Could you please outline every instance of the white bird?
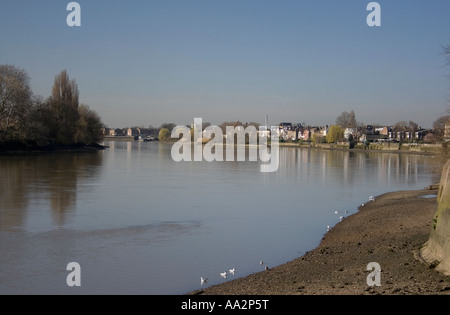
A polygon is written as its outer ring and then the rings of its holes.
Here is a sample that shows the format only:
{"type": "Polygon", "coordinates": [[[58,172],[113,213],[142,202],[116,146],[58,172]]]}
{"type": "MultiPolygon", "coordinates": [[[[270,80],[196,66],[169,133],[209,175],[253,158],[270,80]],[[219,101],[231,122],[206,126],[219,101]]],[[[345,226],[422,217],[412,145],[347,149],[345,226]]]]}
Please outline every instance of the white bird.
{"type": "Polygon", "coordinates": [[[330,226],[328,224],[327,226],[327,231],[331,230],[330,229],[330,226]]]}
{"type": "Polygon", "coordinates": [[[235,268],[231,269],[229,269],[229,271],[233,276],[235,273],[235,268]]]}
{"type": "Polygon", "coordinates": [[[341,222],[344,218],[344,216],[340,216],[340,220],[341,222]]]}
{"type": "Polygon", "coordinates": [[[372,196],[370,196],[369,199],[369,201],[375,201],[375,198],[372,196]]]}
{"type": "Polygon", "coordinates": [[[209,278],[205,278],[201,277],[201,284],[206,284],[208,279],[209,278]]]}
{"type": "Polygon", "coordinates": [[[261,267],[263,265],[263,261],[261,259],[260,263],[261,267]]]}
{"type": "Polygon", "coordinates": [[[334,211],[335,214],[338,214],[338,211],[334,211]]]}
{"type": "Polygon", "coordinates": [[[220,273],[220,276],[222,276],[220,277],[227,278],[227,272],[226,271],[222,273],[220,273]]]}

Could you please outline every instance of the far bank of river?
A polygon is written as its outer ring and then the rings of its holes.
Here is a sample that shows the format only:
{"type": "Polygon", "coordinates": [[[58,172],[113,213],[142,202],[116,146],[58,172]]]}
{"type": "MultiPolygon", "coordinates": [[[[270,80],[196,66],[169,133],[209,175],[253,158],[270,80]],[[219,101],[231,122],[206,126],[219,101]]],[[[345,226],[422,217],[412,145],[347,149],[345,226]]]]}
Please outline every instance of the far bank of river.
{"type": "Polygon", "coordinates": [[[40,154],[45,153],[78,152],[92,152],[104,150],[108,147],[98,144],[86,145],[82,144],[64,145],[48,145],[44,146],[20,144],[12,144],[0,145],[0,156],[12,156],[19,155],[40,154]]]}
{"type": "Polygon", "coordinates": [[[345,150],[357,152],[369,152],[402,153],[423,154],[430,155],[439,154],[442,150],[442,144],[426,144],[404,143],[371,143],[366,147],[362,144],[358,144],[352,149],[349,148],[349,144],[347,143],[329,144],[325,143],[315,144],[304,143],[286,142],[280,142],[278,146],[282,147],[305,148],[315,149],[336,150],[345,150]]]}
{"type": "MultiPolygon", "coordinates": [[[[346,150],[354,152],[369,152],[373,151],[377,152],[394,153],[406,153],[430,155],[439,154],[442,152],[442,144],[428,144],[406,143],[383,142],[375,143],[371,143],[367,146],[360,143],[356,144],[354,148],[350,149],[349,144],[344,142],[335,144],[322,143],[314,144],[306,142],[279,142],[279,147],[305,148],[312,149],[337,150],[346,150]]],[[[133,137],[128,137],[124,136],[120,137],[114,136],[106,136],[104,140],[115,141],[135,141],[133,137]]],[[[178,140],[172,139],[161,142],[174,143],[178,140]]],[[[208,141],[208,139],[204,139],[203,145],[208,141]]]]}

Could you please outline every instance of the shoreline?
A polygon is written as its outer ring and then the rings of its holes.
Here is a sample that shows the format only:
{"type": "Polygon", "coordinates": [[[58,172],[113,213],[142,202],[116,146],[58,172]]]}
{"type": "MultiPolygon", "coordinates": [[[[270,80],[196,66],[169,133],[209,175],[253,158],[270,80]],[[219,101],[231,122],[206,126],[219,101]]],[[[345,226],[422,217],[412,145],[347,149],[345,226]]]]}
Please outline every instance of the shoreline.
{"type": "MultiPolygon", "coordinates": [[[[434,156],[438,156],[440,153],[438,146],[434,146],[432,150],[426,151],[399,149],[393,149],[389,150],[385,149],[370,148],[366,149],[356,148],[352,148],[352,149],[340,146],[330,145],[302,145],[297,143],[285,142],[280,142],[277,146],[285,148],[304,149],[313,150],[336,151],[350,152],[361,153],[377,153],[410,154],[419,155],[434,156]]],[[[239,144],[233,144],[235,148],[241,146],[245,148],[250,148],[252,147],[259,148],[259,145],[239,144]]],[[[125,139],[115,139],[109,138],[106,140],[113,141],[127,141],[134,142],[137,140],[125,139]]],[[[166,140],[162,141],[157,141],[161,143],[172,144],[178,141],[177,140],[169,141],[166,140]]],[[[221,145],[226,146],[226,144],[218,143],[214,145],[221,145]]],[[[266,146],[271,147],[270,143],[266,146]]],[[[203,142],[203,147],[205,144],[203,142]]]]}
{"type": "MultiPolygon", "coordinates": [[[[353,148],[351,149],[342,145],[330,144],[319,144],[315,145],[311,144],[302,144],[291,142],[279,142],[278,146],[286,148],[296,148],[313,150],[337,151],[363,153],[383,153],[406,154],[410,154],[432,156],[438,156],[441,150],[442,144],[414,144],[406,143],[402,145],[408,149],[401,149],[400,145],[397,149],[387,149],[383,147],[382,148],[378,146],[366,148],[353,148]]],[[[103,140],[110,141],[118,141],[135,142],[134,138],[132,137],[105,136],[103,140]]],[[[170,144],[176,143],[179,139],[172,139],[168,140],[163,140],[158,142],[170,144]]],[[[246,148],[252,147],[248,143],[243,145],[246,148]]],[[[227,146],[225,144],[218,143],[214,145],[220,145],[227,146]]],[[[239,146],[239,144],[234,144],[235,148],[239,146]]],[[[270,142],[266,146],[271,147],[270,142]]],[[[254,145],[255,147],[259,147],[259,145],[254,145]]]]}
{"type": "Polygon", "coordinates": [[[422,196],[437,195],[437,185],[432,185],[427,188],[419,190],[390,192],[377,197],[374,202],[368,202],[358,208],[358,212],[339,222],[324,235],[319,246],[296,259],[265,271],[259,272],[227,282],[189,293],[197,295],[354,295],[377,294],[386,295],[445,294],[450,295],[450,277],[439,273],[420,259],[419,251],[428,239],[433,216],[436,210],[436,198],[427,198],[422,196]],[[370,271],[367,271],[367,265],[373,261],[381,265],[381,286],[368,287],[367,281],[370,271]]]}
{"type": "Polygon", "coordinates": [[[302,145],[294,143],[279,143],[279,147],[297,148],[301,148],[315,150],[338,151],[354,152],[363,153],[392,153],[405,154],[428,155],[432,156],[440,154],[438,150],[427,151],[405,150],[399,149],[395,150],[375,149],[374,148],[370,149],[352,148],[354,149],[346,148],[341,146],[319,145],[313,146],[315,145],[302,145]]]}
{"type": "Polygon", "coordinates": [[[41,147],[39,146],[28,146],[24,145],[7,147],[8,148],[0,148],[0,156],[16,156],[37,154],[48,153],[55,153],[78,152],[93,152],[102,151],[109,147],[102,145],[98,144],[92,145],[83,145],[50,145],[41,147]]]}

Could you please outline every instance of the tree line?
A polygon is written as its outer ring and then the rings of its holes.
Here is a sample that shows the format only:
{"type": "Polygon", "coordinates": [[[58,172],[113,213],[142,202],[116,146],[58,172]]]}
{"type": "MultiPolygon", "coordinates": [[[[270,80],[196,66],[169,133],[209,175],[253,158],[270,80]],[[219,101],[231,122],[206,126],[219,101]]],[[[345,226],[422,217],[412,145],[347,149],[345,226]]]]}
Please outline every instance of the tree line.
{"type": "Polygon", "coordinates": [[[34,95],[30,86],[30,79],[26,71],[11,65],[0,65],[0,145],[4,146],[13,145],[20,145],[44,147],[54,145],[90,145],[97,144],[103,137],[102,129],[104,126],[98,114],[90,109],[88,105],[79,103],[79,92],[77,83],[74,79],[70,79],[66,70],[61,71],[55,78],[50,98],[44,99],[40,96],[34,95]]]}

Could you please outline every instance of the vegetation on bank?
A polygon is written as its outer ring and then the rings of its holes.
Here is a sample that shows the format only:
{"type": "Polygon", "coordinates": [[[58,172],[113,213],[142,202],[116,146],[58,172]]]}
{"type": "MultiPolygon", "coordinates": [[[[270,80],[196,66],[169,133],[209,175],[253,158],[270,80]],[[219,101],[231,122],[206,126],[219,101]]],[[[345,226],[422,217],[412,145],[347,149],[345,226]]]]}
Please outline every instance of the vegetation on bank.
{"type": "Polygon", "coordinates": [[[69,78],[66,69],[56,76],[53,84],[51,96],[46,99],[33,94],[30,85],[30,79],[26,71],[11,65],[0,65],[0,150],[22,150],[29,149],[33,150],[40,149],[47,150],[90,146],[93,148],[100,147],[96,144],[103,138],[102,128],[103,124],[98,114],[90,109],[88,105],[79,103],[79,93],[78,86],[75,80],[69,78]]]}

